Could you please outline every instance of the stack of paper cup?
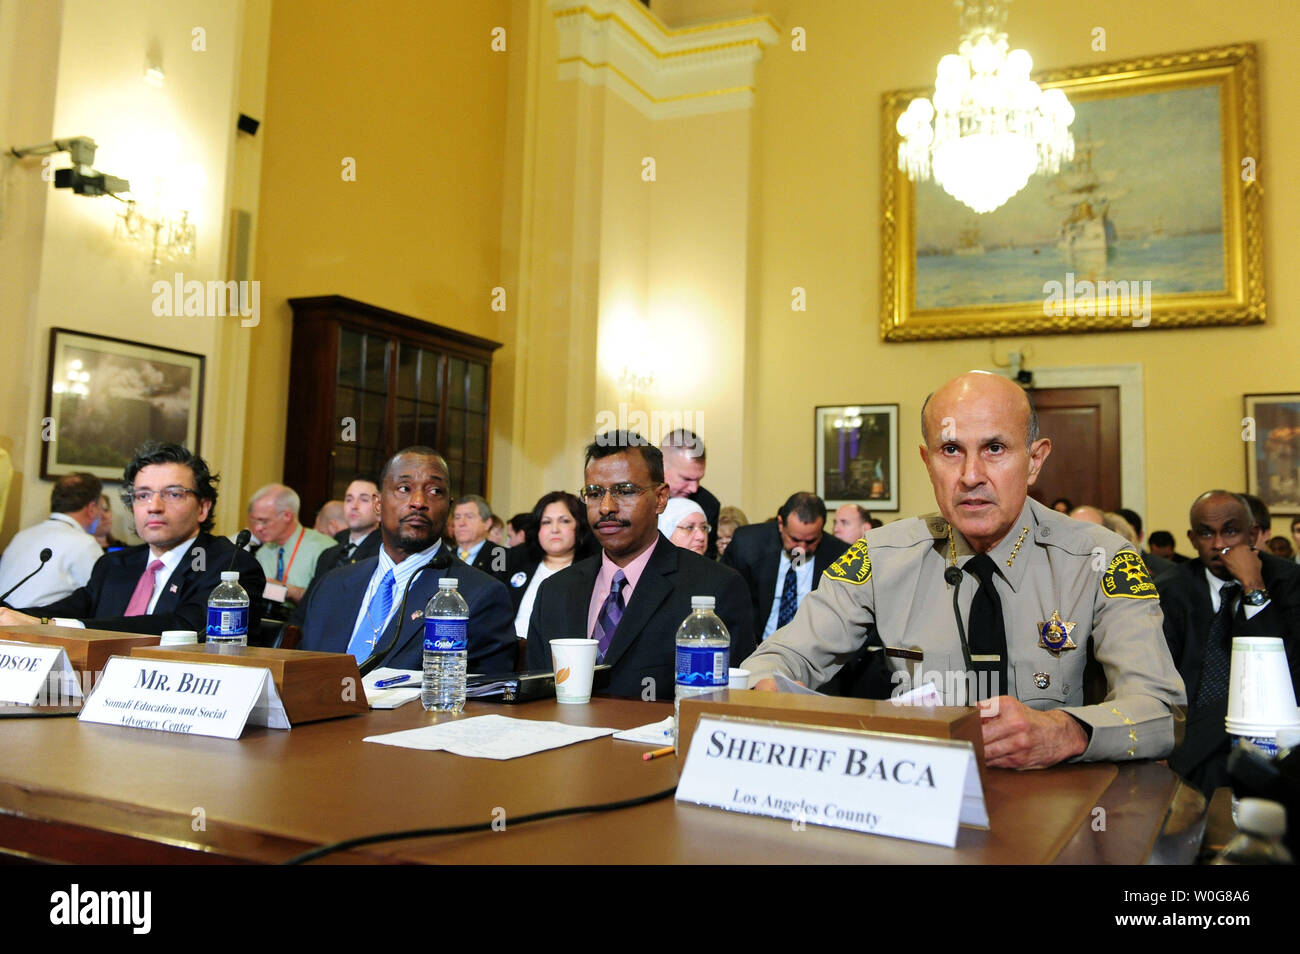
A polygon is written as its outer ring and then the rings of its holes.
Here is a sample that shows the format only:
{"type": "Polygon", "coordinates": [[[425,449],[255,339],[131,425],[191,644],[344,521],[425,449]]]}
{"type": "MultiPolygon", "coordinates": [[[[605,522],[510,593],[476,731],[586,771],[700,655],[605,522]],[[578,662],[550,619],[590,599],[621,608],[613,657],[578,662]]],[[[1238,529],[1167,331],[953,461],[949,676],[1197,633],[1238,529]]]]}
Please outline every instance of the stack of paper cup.
{"type": "Polygon", "coordinates": [[[1295,691],[1291,681],[1283,639],[1274,637],[1235,637],[1232,645],[1228,708],[1225,726],[1229,734],[1245,738],[1272,755],[1277,753],[1277,731],[1300,727],[1300,712],[1297,708],[1295,691]]]}

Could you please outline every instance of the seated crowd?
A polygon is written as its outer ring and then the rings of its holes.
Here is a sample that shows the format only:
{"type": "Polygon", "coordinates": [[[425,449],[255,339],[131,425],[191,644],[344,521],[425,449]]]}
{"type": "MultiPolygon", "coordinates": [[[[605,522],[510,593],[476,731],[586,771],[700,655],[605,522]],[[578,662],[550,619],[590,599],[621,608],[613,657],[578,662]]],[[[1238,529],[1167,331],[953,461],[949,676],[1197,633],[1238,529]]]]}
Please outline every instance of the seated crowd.
{"type": "MultiPolygon", "coordinates": [[[[778,672],[827,692],[886,697],[920,652],[929,668],[963,668],[980,686],[955,702],[1000,703],[984,724],[989,764],[1031,768],[1064,760],[1170,756],[1174,707],[1187,706],[1186,737],[1170,758],[1174,768],[1207,793],[1226,781],[1227,654],[1232,634],[1282,635],[1296,676],[1300,630],[1300,568],[1289,540],[1269,537],[1270,518],[1261,501],[1214,489],[1192,501],[1187,536],[1197,558],[1179,556],[1167,530],[1144,537],[1140,515],[1057,500],[1049,509],[1026,496],[1051,447],[1022,391],[1000,378],[970,373],[934,392],[922,412],[922,451],[940,513],[883,524],[857,503],[830,512],[815,493],[793,493],[771,518],[755,524],[702,487],[707,461],[704,442],[690,430],[673,431],[656,448],[634,431],[607,431],[586,447],[579,493],[553,490],[504,522],[479,495],[454,496],[455,476],[435,448],[412,446],[396,452],[377,475],[357,475],[341,500],[324,503],[312,528],[302,525],[298,493],[278,483],[259,488],[247,502],[248,548],[212,534],[218,483],[202,458],[175,444],[145,444],[125,468],[122,496],[142,545],[124,546],[111,537],[111,513],[98,479],[86,473],[60,477],[53,486],[50,518],[16,535],[0,560],[0,625],[37,622],[146,633],[204,629],[207,598],[225,568],[235,568],[252,601],[250,635],[298,627],[302,649],[353,654],[362,667],[421,668],[423,609],[443,577],[453,577],[469,606],[469,669],[486,673],[551,668],[550,639],[580,634],[596,639],[612,695],[665,700],[673,696],[676,632],[694,596],[711,595],[732,639],[731,665],[750,668],[763,689],[778,672]],[[1105,685],[1085,699],[1084,659],[1099,662],[1105,685]],[[967,423],[962,442],[935,422],[967,423]],[[956,607],[968,621],[957,654],[956,607]]],[[[1300,517],[1290,527],[1300,544],[1300,517]]]]}

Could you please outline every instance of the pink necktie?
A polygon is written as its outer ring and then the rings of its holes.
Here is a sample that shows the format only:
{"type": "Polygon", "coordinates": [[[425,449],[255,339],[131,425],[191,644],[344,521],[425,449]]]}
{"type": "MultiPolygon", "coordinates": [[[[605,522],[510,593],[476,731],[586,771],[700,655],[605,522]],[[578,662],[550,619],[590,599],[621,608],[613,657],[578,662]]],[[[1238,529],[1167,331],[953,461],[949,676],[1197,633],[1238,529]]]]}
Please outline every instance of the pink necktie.
{"type": "Polygon", "coordinates": [[[129,616],[145,615],[153,594],[156,577],[164,565],[161,560],[155,559],[148,566],[139,579],[124,615],[129,616]]]}

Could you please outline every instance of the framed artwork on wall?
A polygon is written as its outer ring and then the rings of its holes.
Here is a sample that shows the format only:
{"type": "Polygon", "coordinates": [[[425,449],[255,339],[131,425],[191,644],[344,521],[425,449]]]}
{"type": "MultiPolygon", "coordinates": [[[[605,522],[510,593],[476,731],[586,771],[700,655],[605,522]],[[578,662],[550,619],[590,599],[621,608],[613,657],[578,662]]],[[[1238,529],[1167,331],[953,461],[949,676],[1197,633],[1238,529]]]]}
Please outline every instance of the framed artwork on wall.
{"type": "Polygon", "coordinates": [[[898,404],[819,406],[815,408],[816,472],[816,492],[831,511],[846,503],[856,503],[870,510],[898,511],[899,507],[898,486],[898,404]]]}
{"type": "Polygon", "coordinates": [[[1033,175],[1025,188],[996,210],[978,216],[931,181],[913,182],[898,169],[898,118],[913,98],[931,96],[929,89],[886,92],[882,102],[882,339],[894,341],[1128,329],[1254,324],[1265,321],[1260,188],[1255,165],[1260,150],[1256,47],[1245,44],[1042,73],[1034,77],[1044,89],[1061,88],[1074,108],[1074,157],[1054,176],[1033,175]]]}
{"type": "Polygon", "coordinates": [[[42,438],[41,478],[49,479],[73,472],[89,472],[104,480],[119,481],[135,449],[147,440],[176,442],[199,454],[205,359],[202,355],[54,327],[51,335],[42,438]]]}
{"type": "Polygon", "coordinates": [[[1273,515],[1300,515],[1300,393],[1244,394],[1243,441],[1246,453],[1247,491],[1263,500],[1273,515]]]}

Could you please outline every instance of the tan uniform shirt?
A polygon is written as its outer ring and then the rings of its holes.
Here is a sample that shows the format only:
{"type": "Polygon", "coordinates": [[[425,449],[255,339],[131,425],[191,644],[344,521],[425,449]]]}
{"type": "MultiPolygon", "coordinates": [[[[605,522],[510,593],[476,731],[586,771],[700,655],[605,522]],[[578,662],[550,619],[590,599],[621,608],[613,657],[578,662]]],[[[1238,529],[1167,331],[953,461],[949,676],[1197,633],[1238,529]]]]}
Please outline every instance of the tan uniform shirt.
{"type": "MultiPolygon", "coordinates": [[[[1061,708],[1091,728],[1090,744],[1081,759],[1162,758],[1174,745],[1172,706],[1185,704],[1185,691],[1162,634],[1162,615],[1154,586],[1132,545],[1110,530],[1068,517],[1029,499],[1007,537],[989,553],[999,571],[994,581],[1002,606],[1008,651],[1007,688],[999,690],[1038,710],[1061,708]],[[1084,672],[1089,638],[1105,674],[1108,692],[1102,704],[1084,706],[1084,672]],[[1060,626],[1048,626],[1046,643],[1060,645],[1061,630],[1068,631],[1068,643],[1055,653],[1044,644],[1043,629],[1059,619],[1060,626]]],[[[883,644],[897,693],[929,681],[943,691],[945,704],[962,704],[968,681],[952,600],[953,589],[943,577],[949,565],[963,566],[974,551],[941,516],[901,520],[870,532],[826,571],[824,583],[804,600],[792,622],[775,633],[741,664],[757,679],[779,672],[813,687],[827,682],[875,631],[883,644]]],[[[964,570],[957,603],[964,626],[979,581],[964,570]]]]}

